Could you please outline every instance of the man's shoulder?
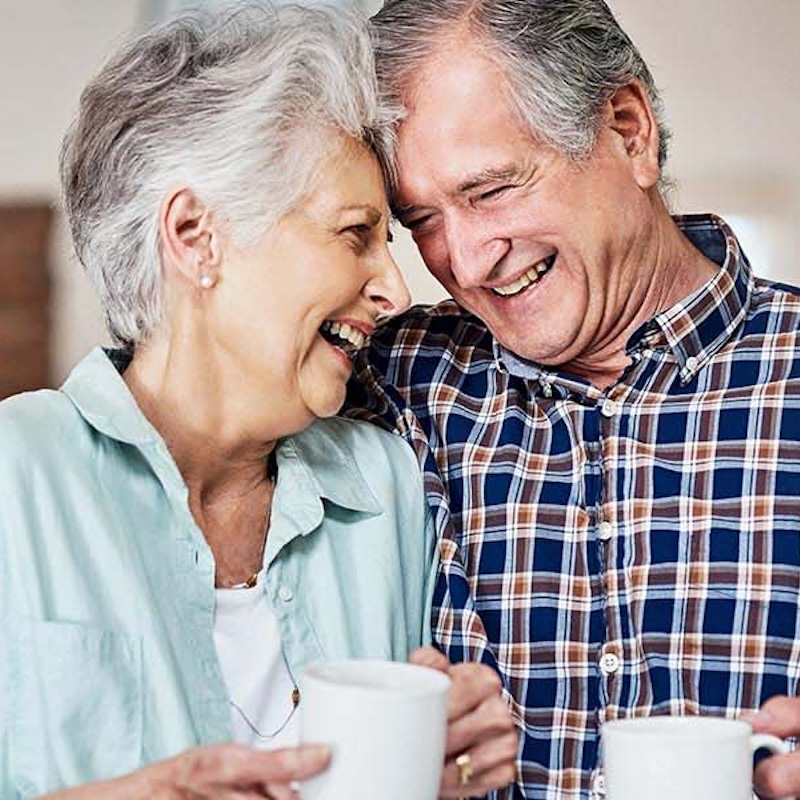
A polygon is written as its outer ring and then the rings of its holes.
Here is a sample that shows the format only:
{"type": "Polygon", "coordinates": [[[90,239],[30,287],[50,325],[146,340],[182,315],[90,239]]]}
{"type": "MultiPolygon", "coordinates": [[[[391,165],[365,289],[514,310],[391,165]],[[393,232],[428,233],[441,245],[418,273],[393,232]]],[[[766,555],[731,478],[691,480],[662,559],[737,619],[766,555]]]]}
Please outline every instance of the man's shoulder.
{"type": "Polygon", "coordinates": [[[371,339],[374,348],[390,350],[398,348],[405,354],[416,348],[451,350],[461,347],[483,347],[491,351],[491,335],[486,326],[481,320],[464,310],[454,300],[446,300],[434,305],[416,305],[404,313],[390,320],[381,327],[371,339]]]}
{"type": "Polygon", "coordinates": [[[747,327],[750,332],[777,335],[800,333],[800,288],[787,283],[756,278],[751,305],[749,310],[747,327]]]}
{"type": "Polygon", "coordinates": [[[444,371],[448,372],[448,380],[456,380],[455,373],[464,374],[484,370],[494,362],[493,338],[485,323],[460,307],[453,301],[445,301],[433,306],[416,306],[382,326],[372,338],[368,347],[360,353],[356,365],[356,373],[375,371],[396,386],[437,382],[444,371]]]}

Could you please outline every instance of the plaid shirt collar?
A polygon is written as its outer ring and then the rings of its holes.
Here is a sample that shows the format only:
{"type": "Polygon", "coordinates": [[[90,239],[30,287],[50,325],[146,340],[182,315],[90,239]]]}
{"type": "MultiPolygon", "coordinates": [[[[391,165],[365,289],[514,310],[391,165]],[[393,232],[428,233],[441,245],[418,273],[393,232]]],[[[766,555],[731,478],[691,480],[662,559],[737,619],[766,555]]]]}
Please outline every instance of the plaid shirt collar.
{"type": "MultiPolygon", "coordinates": [[[[730,341],[745,319],[750,305],[755,283],[751,269],[732,230],[719,216],[703,214],[674,217],[676,223],[696,248],[721,267],[713,280],[694,293],[639,327],[629,340],[625,351],[636,361],[643,349],[669,349],[679,363],[681,384],[687,384],[711,357],[730,341]]],[[[521,358],[495,340],[492,345],[497,370],[540,383],[538,393],[547,397],[584,397],[593,403],[604,393],[586,381],[566,372],[560,372],[521,358]]]]}

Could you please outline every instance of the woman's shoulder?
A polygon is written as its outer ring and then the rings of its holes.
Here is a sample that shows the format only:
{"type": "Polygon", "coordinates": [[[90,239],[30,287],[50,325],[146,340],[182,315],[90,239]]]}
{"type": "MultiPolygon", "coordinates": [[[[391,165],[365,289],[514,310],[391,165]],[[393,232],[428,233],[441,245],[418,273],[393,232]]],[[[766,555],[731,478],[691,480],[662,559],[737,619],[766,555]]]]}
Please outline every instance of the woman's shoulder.
{"type": "Polygon", "coordinates": [[[21,456],[28,460],[35,459],[38,453],[51,452],[66,443],[74,432],[80,427],[80,416],[69,398],[60,391],[46,389],[15,395],[0,402],[0,463],[9,463],[21,456]]]}

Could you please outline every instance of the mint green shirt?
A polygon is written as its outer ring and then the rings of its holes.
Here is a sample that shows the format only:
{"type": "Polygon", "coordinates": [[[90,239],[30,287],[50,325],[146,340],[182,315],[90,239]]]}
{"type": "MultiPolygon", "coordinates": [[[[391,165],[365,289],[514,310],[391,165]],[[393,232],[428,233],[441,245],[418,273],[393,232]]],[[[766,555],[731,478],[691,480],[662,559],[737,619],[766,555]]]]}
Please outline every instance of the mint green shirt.
{"type": "MultiPolygon", "coordinates": [[[[19,395],[0,405],[0,798],[28,798],[56,788],[122,774],[197,744],[231,739],[230,709],[212,637],[215,604],[213,555],[189,511],[186,486],[163,441],[141,412],[110,359],[99,348],[83,359],[60,390],[19,395]]],[[[311,661],[349,657],[406,658],[411,648],[429,641],[429,607],[434,575],[434,540],[415,457],[405,442],[370,425],[343,419],[323,420],[278,446],[278,473],[265,556],[267,594],[279,622],[287,665],[302,689],[302,671],[311,661]]]]}

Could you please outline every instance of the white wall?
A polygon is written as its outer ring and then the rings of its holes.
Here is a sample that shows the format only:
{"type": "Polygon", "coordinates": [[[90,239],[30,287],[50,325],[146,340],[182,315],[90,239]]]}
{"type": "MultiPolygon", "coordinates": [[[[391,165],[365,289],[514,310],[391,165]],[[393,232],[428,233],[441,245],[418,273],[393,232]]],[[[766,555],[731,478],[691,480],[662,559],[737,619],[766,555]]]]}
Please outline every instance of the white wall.
{"type": "MultiPolygon", "coordinates": [[[[676,203],[681,210],[708,210],[741,216],[754,224],[769,262],[767,271],[773,276],[800,283],[800,159],[796,142],[800,137],[800,109],[796,88],[800,83],[800,57],[794,38],[800,26],[800,0],[670,0],[610,0],[612,6],[644,53],[663,89],[675,137],[670,170],[681,186],[676,203]]],[[[58,199],[57,157],[60,138],[74,111],[80,88],[120,38],[152,8],[152,0],[0,0],[0,198],[58,199]]],[[[59,379],[90,346],[103,338],[98,308],[79,268],[73,261],[62,230],[53,247],[55,306],[54,362],[59,379]]],[[[396,251],[418,301],[436,300],[443,294],[424,270],[406,237],[401,236],[396,251]]]]}
{"type": "MultiPolygon", "coordinates": [[[[0,106],[2,117],[0,128],[0,200],[27,199],[58,201],[58,156],[61,139],[75,112],[81,88],[126,33],[140,22],[137,0],[0,0],[0,106]]],[[[105,339],[99,306],[80,266],[72,255],[63,219],[58,217],[51,253],[51,264],[53,283],[53,322],[52,353],[56,380],[60,382],[75,362],[94,344],[105,339]]]]}

